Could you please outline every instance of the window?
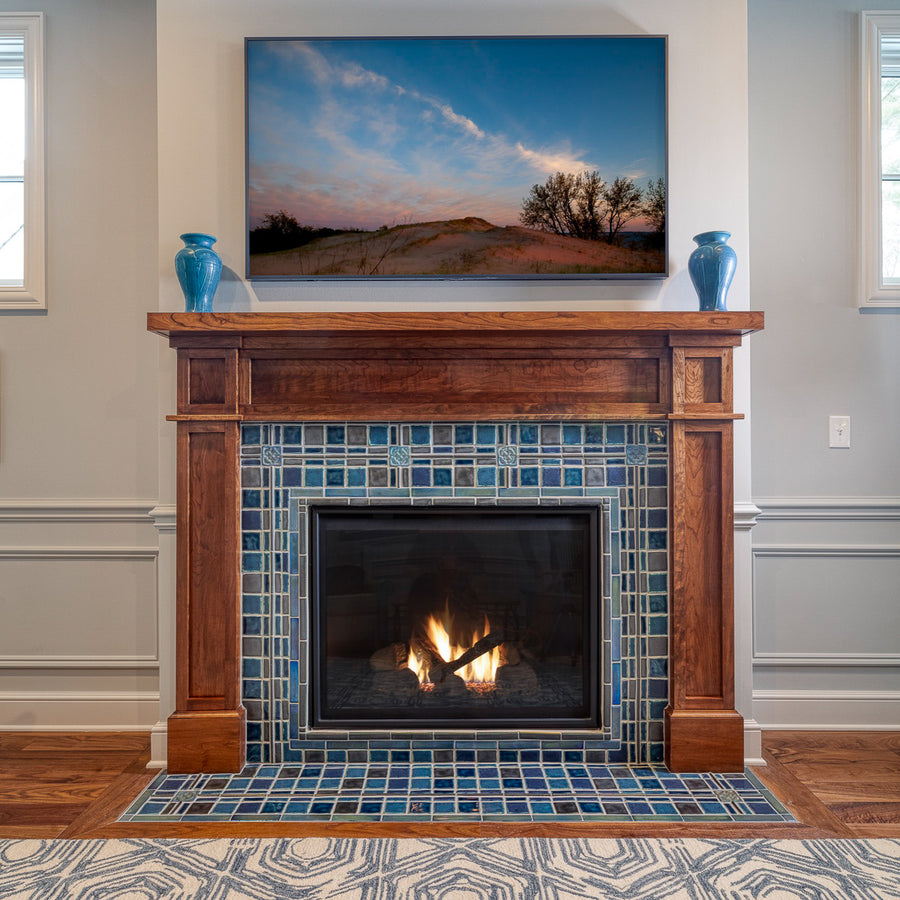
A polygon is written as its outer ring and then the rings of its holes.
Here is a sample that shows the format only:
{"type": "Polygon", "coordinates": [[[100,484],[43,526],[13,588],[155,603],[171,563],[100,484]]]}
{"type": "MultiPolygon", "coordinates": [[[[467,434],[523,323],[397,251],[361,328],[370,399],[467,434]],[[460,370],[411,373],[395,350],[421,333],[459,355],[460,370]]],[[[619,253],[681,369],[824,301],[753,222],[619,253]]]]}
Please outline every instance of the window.
{"type": "Polygon", "coordinates": [[[41,309],[45,307],[44,231],[43,81],[42,14],[0,14],[0,309],[41,309]]]}
{"type": "Polygon", "coordinates": [[[862,102],[861,183],[860,187],[861,207],[860,236],[861,288],[860,307],[900,307],[900,13],[862,12],[861,18],[862,102]]]}

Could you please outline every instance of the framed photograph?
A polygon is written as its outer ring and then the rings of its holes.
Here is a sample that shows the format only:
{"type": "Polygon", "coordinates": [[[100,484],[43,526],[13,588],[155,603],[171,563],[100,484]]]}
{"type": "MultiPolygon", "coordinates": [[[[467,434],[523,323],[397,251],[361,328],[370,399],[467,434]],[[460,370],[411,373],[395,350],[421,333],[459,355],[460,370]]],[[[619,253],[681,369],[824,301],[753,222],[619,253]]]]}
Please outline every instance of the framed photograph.
{"type": "Polygon", "coordinates": [[[667,275],[666,40],[665,36],[600,36],[246,39],[247,275],[249,279],[648,279],[667,275]]]}

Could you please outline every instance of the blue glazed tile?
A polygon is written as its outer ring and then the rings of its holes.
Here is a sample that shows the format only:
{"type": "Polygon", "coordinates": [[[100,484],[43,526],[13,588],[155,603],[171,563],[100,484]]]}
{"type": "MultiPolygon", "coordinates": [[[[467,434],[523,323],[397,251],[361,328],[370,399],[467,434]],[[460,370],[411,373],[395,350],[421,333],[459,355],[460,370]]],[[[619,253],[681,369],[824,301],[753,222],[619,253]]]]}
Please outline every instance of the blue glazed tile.
{"type": "Polygon", "coordinates": [[[261,512],[257,510],[244,509],[241,515],[241,525],[242,529],[250,531],[259,530],[262,526],[262,519],[261,512]]]}
{"type": "Polygon", "coordinates": [[[557,487],[561,486],[561,469],[557,466],[546,466],[541,469],[541,485],[544,487],[557,487]]]}
{"type": "Polygon", "coordinates": [[[497,481],[497,472],[495,468],[491,467],[479,467],[477,470],[477,485],[480,487],[491,487],[496,485],[497,481]]]}
{"type": "Polygon", "coordinates": [[[432,471],[432,482],[435,487],[451,487],[453,482],[453,470],[448,468],[434,468],[432,471]]]}
{"type": "Polygon", "coordinates": [[[324,471],[321,467],[309,466],[304,469],[304,485],[307,487],[322,487],[324,483],[324,471]]]}
{"type": "Polygon", "coordinates": [[[258,490],[242,490],[242,509],[253,509],[260,508],[262,504],[262,492],[258,490]]]}
{"type": "Polygon", "coordinates": [[[657,486],[665,485],[666,483],[667,474],[665,468],[661,467],[656,467],[650,466],[645,470],[647,474],[647,481],[648,485],[657,486]]]}

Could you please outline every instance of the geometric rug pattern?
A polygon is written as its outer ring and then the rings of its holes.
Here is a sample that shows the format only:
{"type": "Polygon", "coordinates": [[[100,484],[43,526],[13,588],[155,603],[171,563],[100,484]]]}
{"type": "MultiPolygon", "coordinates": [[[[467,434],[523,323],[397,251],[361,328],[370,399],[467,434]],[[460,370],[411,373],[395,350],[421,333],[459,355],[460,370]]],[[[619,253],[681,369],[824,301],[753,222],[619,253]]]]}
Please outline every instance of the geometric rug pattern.
{"type": "Polygon", "coordinates": [[[670,773],[664,766],[606,766],[581,762],[552,764],[492,763],[448,764],[398,762],[247,766],[237,774],[158,775],[118,819],[125,822],[275,822],[435,822],[448,821],[539,822],[544,821],[793,822],[791,814],[752,773],[670,773]]]}
{"type": "Polygon", "coordinates": [[[722,898],[897,900],[900,896],[900,840],[841,840],[565,839],[534,838],[476,839],[279,838],[275,839],[119,840],[0,840],[0,897],[4,900],[162,900],[274,900],[281,897],[320,900],[514,900],[521,898],[654,900],[722,898]]]}

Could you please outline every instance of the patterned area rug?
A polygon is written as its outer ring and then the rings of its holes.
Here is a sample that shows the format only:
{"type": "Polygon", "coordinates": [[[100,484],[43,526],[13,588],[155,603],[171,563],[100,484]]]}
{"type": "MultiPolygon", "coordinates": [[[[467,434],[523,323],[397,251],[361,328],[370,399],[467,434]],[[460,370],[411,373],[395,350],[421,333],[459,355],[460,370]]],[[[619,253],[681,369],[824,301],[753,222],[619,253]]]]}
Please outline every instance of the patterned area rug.
{"type": "Polygon", "coordinates": [[[197,898],[221,900],[273,900],[279,898],[354,900],[491,900],[603,898],[646,898],[650,900],[723,898],[895,900],[900,897],[900,839],[806,841],[663,839],[303,839],[135,840],[83,841],[0,840],[0,898],[7,900],[178,900],[197,898]]]}

